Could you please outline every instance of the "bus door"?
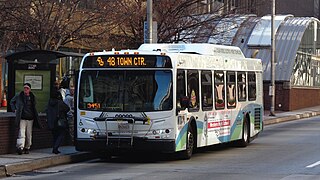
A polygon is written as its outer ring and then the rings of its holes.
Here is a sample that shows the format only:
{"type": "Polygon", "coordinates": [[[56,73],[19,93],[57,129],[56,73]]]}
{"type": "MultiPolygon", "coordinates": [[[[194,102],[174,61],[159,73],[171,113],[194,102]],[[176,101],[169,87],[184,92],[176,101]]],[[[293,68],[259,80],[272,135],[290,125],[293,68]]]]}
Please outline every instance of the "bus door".
{"type": "Polygon", "coordinates": [[[183,70],[178,70],[177,75],[177,86],[176,95],[176,103],[178,120],[178,124],[179,130],[187,123],[186,121],[187,111],[188,113],[187,109],[189,105],[189,97],[186,96],[186,84],[185,71],[183,70]]]}
{"type": "MultiPolygon", "coordinates": [[[[189,103],[189,99],[186,95],[186,84],[185,71],[183,70],[178,70],[177,72],[177,76],[176,81],[177,79],[176,90],[176,104],[177,128],[177,133],[178,137],[183,137],[183,132],[185,128],[186,130],[187,118],[188,111],[187,108],[189,103]]],[[[186,149],[185,148],[184,145],[183,140],[182,140],[178,138],[176,141],[177,141],[176,148],[177,151],[186,149]]]]}
{"type": "MultiPolygon", "coordinates": [[[[177,113],[178,131],[177,133],[181,135],[181,136],[187,132],[188,125],[189,121],[193,119],[197,122],[199,121],[200,114],[199,109],[200,109],[199,92],[199,71],[197,70],[178,70],[177,75],[177,92],[176,96],[177,108],[177,113]]],[[[194,132],[192,133],[196,134],[199,132],[194,132]]],[[[182,146],[182,150],[183,148],[185,146],[182,146]]],[[[199,136],[196,137],[200,138],[199,136]]]]}

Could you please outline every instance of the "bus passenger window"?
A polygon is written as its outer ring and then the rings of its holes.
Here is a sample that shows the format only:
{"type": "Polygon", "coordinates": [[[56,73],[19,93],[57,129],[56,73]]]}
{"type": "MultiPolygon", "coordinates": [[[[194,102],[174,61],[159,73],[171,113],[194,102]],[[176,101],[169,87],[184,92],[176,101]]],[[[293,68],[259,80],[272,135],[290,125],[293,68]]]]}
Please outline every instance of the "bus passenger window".
{"type": "Polygon", "coordinates": [[[225,95],[224,78],[224,72],[220,71],[222,72],[216,72],[214,73],[215,93],[215,108],[218,109],[224,109],[225,105],[225,95]]]}
{"type": "Polygon", "coordinates": [[[235,72],[227,72],[227,104],[228,108],[235,108],[236,106],[236,96],[235,79],[235,72]]]}
{"type": "Polygon", "coordinates": [[[253,101],[256,100],[256,77],[255,73],[248,73],[248,97],[249,101],[253,101]]]}
{"type": "Polygon", "coordinates": [[[198,71],[194,70],[188,70],[187,76],[188,84],[187,92],[188,96],[190,99],[189,107],[189,111],[198,111],[199,109],[199,76],[198,71]]]}
{"type": "Polygon", "coordinates": [[[178,70],[177,75],[177,85],[176,98],[177,108],[181,108],[181,104],[180,99],[185,96],[186,96],[185,81],[185,71],[183,70],[178,70]]]}
{"type": "Polygon", "coordinates": [[[243,72],[238,72],[237,78],[238,86],[238,101],[246,101],[246,74],[243,72]]]}
{"type": "Polygon", "coordinates": [[[212,84],[212,75],[211,71],[202,71],[201,74],[201,89],[202,91],[201,96],[202,102],[202,109],[205,111],[212,110],[213,106],[213,101],[212,84]]]}

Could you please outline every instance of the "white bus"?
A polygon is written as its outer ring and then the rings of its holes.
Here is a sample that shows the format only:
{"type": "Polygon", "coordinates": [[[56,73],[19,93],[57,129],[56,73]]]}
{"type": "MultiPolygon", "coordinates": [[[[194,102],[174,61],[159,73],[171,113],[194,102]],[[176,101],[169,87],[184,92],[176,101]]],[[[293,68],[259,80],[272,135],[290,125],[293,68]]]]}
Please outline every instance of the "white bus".
{"type": "Polygon", "coordinates": [[[77,85],[77,94],[75,128],[75,143],[77,151],[115,152],[125,150],[146,150],[172,153],[177,152],[184,159],[189,159],[196,148],[234,141],[238,145],[244,147],[263,130],[263,93],[262,64],[260,59],[245,58],[239,47],[235,47],[207,44],[142,44],[138,50],[106,51],[86,54],[82,60],[77,85]]]}

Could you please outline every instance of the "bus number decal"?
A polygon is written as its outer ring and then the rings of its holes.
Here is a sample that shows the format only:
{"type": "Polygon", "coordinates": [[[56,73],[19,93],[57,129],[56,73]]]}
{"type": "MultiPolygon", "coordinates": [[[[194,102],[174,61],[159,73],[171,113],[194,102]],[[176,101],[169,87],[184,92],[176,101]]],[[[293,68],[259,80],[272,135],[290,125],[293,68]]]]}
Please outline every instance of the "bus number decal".
{"type": "Polygon", "coordinates": [[[99,65],[100,66],[104,66],[104,62],[102,58],[100,56],[99,58],[98,56],[97,61],[99,65]]]}
{"type": "Polygon", "coordinates": [[[88,109],[99,109],[100,107],[100,103],[88,103],[87,106],[88,109]]]}
{"type": "Polygon", "coordinates": [[[115,66],[116,64],[115,57],[109,57],[107,61],[109,64],[109,66],[115,66]]]}

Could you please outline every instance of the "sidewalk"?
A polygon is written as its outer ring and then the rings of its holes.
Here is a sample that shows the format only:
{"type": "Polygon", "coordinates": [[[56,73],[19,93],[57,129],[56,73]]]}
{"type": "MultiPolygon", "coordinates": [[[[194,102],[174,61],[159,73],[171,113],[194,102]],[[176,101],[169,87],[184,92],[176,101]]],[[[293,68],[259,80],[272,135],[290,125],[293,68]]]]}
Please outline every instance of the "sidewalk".
{"type": "Polygon", "coordinates": [[[86,152],[79,152],[75,150],[75,147],[71,146],[63,146],[58,149],[62,152],[59,154],[52,154],[52,148],[38,149],[30,151],[30,154],[24,154],[20,155],[16,154],[8,154],[0,155],[0,177],[10,176],[16,173],[30,171],[37,169],[53,166],[64,164],[71,163],[79,162],[89,160],[95,158],[93,154],[86,152]]]}
{"type": "MultiPolygon", "coordinates": [[[[83,161],[91,159],[96,157],[94,155],[88,152],[77,152],[73,146],[64,146],[59,148],[61,152],[59,155],[53,154],[51,148],[41,149],[31,151],[30,154],[16,155],[18,154],[10,154],[0,155],[0,178],[3,177],[12,175],[15,173],[30,171],[37,169],[63,164],[72,163],[83,161]]],[[[269,116],[270,112],[265,110],[264,114],[264,125],[267,126],[273,124],[289,121],[316,116],[320,116],[320,105],[315,107],[307,108],[294,111],[286,112],[275,112],[275,116],[269,116]]]]}
{"type": "Polygon", "coordinates": [[[295,120],[316,116],[319,116],[320,114],[320,106],[313,106],[315,107],[311,107],[297,110],[285,112],[275,112],[275,116],[270,116],[270,112],[269,111],[265,111],[264,114],[264,124],[265,126],[278,123],[295,120]]]}

